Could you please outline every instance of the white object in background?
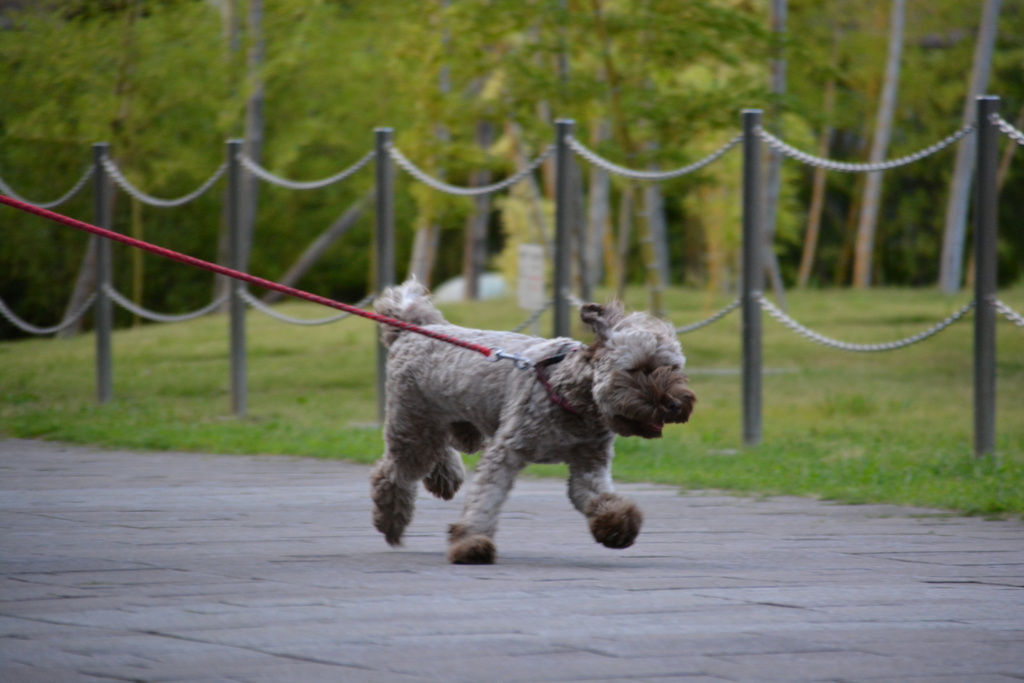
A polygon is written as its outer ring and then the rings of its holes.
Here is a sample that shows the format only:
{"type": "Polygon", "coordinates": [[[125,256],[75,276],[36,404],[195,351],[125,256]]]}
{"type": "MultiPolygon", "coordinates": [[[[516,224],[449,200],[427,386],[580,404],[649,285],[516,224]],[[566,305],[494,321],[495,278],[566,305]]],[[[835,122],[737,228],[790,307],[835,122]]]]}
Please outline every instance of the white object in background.
{"type": "MultiPolygon", "coordinates": [[[[506,295],[507,288],[504,278],[498,273],[485,273],[479,276],[478,285],[479,299],[489,299],[500,298],[506,295]]],[[[463,301],[465,296],[465,281],[461,275],[444,282],[434,289],[433,296],[436,301],[444,303],[463,301]]]]}
{"type": "Polygon", "coordinates": [[[545,303],[544,281],[545,277],[545,267],[544,250],[542,246],[530,244],[519,245],[518,256],[518,302],[520,307],[532,311],[541,308],[545,303]]]}

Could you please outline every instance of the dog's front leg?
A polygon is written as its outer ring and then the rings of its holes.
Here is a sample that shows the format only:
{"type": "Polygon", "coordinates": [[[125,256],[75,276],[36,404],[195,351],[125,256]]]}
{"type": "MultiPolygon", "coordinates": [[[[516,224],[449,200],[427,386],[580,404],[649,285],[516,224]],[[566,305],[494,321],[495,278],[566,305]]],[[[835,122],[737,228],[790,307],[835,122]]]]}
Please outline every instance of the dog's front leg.
{"type": "Polygon", "coordinates": [[[525,464],[524,459],[508,447],[507,440],[498,435],[484,451],[478,464],[471,485],[467,491],[465,504],[461,520],[450,527],[448,559],[454,564],[489,564],[495,562],[496,550],[493,540],[501,507],[513,485],[515,477],[525,464]]]}
{"type": "Polygon", "coordinates": [[[575,507],[587,517],[590,530],[595,540],[607,547],[619,549],[631,546],[639,533],[643,520],[643,515],[635,503],[616,494],[613,490],[610,473],[610,457],[604,462],[570,463],[569,496],[575,507]]]}

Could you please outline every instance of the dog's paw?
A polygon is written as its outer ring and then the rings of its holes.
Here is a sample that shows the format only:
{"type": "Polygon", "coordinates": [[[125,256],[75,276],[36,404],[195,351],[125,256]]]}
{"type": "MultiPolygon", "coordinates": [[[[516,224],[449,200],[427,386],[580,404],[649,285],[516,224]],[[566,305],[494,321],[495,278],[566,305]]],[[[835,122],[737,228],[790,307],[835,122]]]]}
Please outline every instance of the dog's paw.
{"type": "Polygon", "coordinates": [[[465,470],[460,457],[456,454],[454,458],[447,458],[436,465],[429,475],[423,481],[426,490],[435,496],[444,500],[451,500],[461,487],[465,477],[465,470]]]}
{"type": "Polygon", "coordinates": [[[398,486],[389,480],[383,470],[378,467],[371,474],[371,496],[374,502],[373,521],[375,528],[383,534],[387,543],[392,546],[399,546],[405,529],[412,520],[416,493],[415,488],[398,486]]]}
{"type": "Polygon", "coordinates": [[[639,533],[643,520],[643,514],[633,502],[611,493],[604,493],[588,502],[586,512],[591,532],[596,541],[609,548],[622,549],[632,545],[639,533]]]}
{"type": "Polygon", "coordinates": [[[454,564],[494,564],[496,557],[496,547],[490,538],[482,534],[474,534],[464,536],[452,542],[448,551],[448,560],[454,564]]]}

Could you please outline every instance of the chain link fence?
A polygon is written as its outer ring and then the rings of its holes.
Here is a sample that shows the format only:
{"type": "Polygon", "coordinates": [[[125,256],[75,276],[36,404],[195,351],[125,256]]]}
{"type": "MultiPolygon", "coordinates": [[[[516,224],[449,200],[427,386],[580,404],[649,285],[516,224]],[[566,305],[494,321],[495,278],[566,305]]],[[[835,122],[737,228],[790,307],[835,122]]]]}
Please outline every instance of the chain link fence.
{"type": "MultiPolygon", "coordinates": [[[[456,196],[477,197],[505,190],[532,175],[546,160],[556,157],[556,229],[561,256],[556,256],[555,296],[511,331],[520,332],[535,324],[545,312],[554,307],[557,334],[566,334],[567,305],[581,306],[585,303],[570,292],[566,253],[571,253],[566,207],[574,200],[565,173],[575,155],[612,175],[644,182],[659,182],[694,173],[721,159],[733,148],[743,145],[743,214],[744,244],[742,281],[755,283],[761,270],[759,246],[763,157],[761,143],[781,154],[812,166],[847,173],[872,173],[898,168],[942,151],[971,134],[979,136],[979,148],[997,149],[993,136],[1005,133],[1014,143],[1024,145],[1024,133],[996,114],[997,98],[979,98],[979,125],[967,125],[932,145],[908,155],[876,163],[850,163],[819,157],[799,150],[762,128],[760,109],[743,112],[743,131],[709,154],[688,165],[664,171],[644,171],[627,168],[599,155],[573,136],[573,121],[556,121],[556,141],[522,169],[500,181],[479,187],[459,187],[429,175],[392,144],[392,129],[377,129],[375,148],[338,173],[318,180],[298,181],[276,175],[241,152],[241,141],[229,141],[227,161],[194,191],[174,199],[155,198],[133,185],[108,155],[105,142],[94,145],[94,162],[68,192],[52,202],[36,203],[22,199],[0,178],[0,192],[31,206],[45,209],[61,205],[81,191],[93,179],[99,207],[108,206],[106,184],[97,174],[105,174],[126,193],[144,204],[166,208],[182,206],[204,195],[223,176],[228,175],[229,197],[237,197],[246,172],[267,183],[292,190],[315,190],[344,181],[376,161],[376,234],[378,279],[373,287],[379,291],[393,281],[394,203],[393,163],[433,190],[456,196]]],[[[972,300],[943,320],[914,335],[890,342],[857,344],[831,338],[804,326],[750,286],[743,295],[701,321],[672,328],[680,336],[712,325],[738,309],[743,309],[743,441],[751,445],[760,441],[760,331],[762,311],[796,334],[834,350],[862,353],[898,350],[926,340],[951,327],[976,307],[972,300]]],[[[199,310],[177,315],[161,314],[134,303],[107,283],[57,325],[45,328],[27,323],[0,300],[0,316],[28,334],[53,334],[76,323],[92,308],[96,308],[97,340],[112,329],[109,313],[111,302],[142,318],[161,323],[181,322],[201,317],[230,304],[232,404],[237,415],[245,413],[245,310],[248,306],[279,321],[298,326],[326,325],[351,317],[348,312],[317,319],[303,319],[282,314],[249,293],[243,285],[235,286],[199,310]]],[[[1024,327],[1024,317],[996,298],[994,289],[975,295],[1017,327],[1024,327]]],[[[232,263],[242,242],[237,202],[228,202],[226,214],[231,234],[232,263]]],[[[976,433],[990,433],[976,444],[976,453],[991,452],[994,427],[976,424],[976,433]]],[[[976,329],[992,336],[994,318],[985,303],[985,323],[975,322],[976,329]]],[[[981,370],[976,350],[976,375],[994,382],[994,371],[981,370]]],[[[383,392],[382,375],[387,356],[378,356],[378,390],[383,392]]],[[[97,223],[109,228],[112,218],[98,209],[97,223]]],[[[109,258],[106,266],[98,282],[110,283],[109,258]]],[[[357,309],[367,306],[376,298],[372,293],[356,304],[357,309]]],[[[992,171],[994,162],[979,159],[977,168],[992,171]]],[[[978,265],[979,272],[992,274],[992,267],[978,265]]],[[[982,223],[992,232],[995,218],[982,223]]],[[[991,420],[991,405],[980,409],[991,420]]],[[[109,384],[109,358],[104,372],[109,384]]],[[[97,343],[97,368],[102,365],[97,343]]],[[[994,341],[988,355],[994,359],[994,341]]]]}
{"type": "Polygon", "coordinates": [[[1002,314],[1005,318],[1016,326],[1024,328],[1024,316],[1014,310],[1000,300],[996,299],[993,304],[997,311],[1002,314]]]}
{"type": "Polygon", "coordinates": [[[992,122],[998,127],[1001,132],[1005,134],[1019,145],[1024,145],[1024,133],[1016,128],[1000,116],[996,114],[992,118],[992,122]]]}
{"type": "Polygon", "coordinates": [[[585,146],[574,137],[568,137],[567,144],[579,156],[597,167],[615,175],[641,181],[663,181],[692,173],[716,161],[742,142],[743,135],[739,134],[717,150],[700,160],[686,166],[676,169],[664,171],[641,171],[628,168],[617,164],[599,155],[585,146]]]}
{"type": "Polygon", "coordinates": [[[551,145],[544,150],[540,155],[520,171],[496,183],[478,187],[461,187],[450,184],[433,177],[418,167],[410,160],[396,147],[390,145],[388,152],[396,164],[416,179],[435,190],[452,195],[470,197],[491,194],[511,187],[531,174],[545,162],[554,152],[555,147],[551,145]]]}
{"type": "Polygon", "coordinates": [[[966,315],[976,304],[972,301],[966,304],[957,311],[942,321],[922,332],[903,339],[885,343],[865,344],[856,344],[832,339],[814,331],[801,324],[778,308],[762,295],[758,299],[760,306],[773,318],[792,331],[816,343],[838,350],[850,352],[876,352],[896,350],[907,347],[929,338],[948,328],[966,315]]]}
{"type": "Polygon", "coordinates": [[[46,209],[51,209],[59,206],[65,203],[78,194],[92,177],[95,172],[95,165],[90,165],[84,172],[77,182],[66,193],[55,200],[48,202],[34,202],[23,197],[17,193],[0,177],[0,191],[5,195],[36,207],[46,209]]]}
{"type": "Polygon", "coordinates": [[[172,199],[161,199],[148,194],[138,189],[127,179],[113,160],[108,157],[104,157],[103,166],[110,178],[130,196],[147,205],[164,208],[171,208],[181,206],[197,199],[208,191],[227,171],[227,163],[223,164],[203,183],[194,191],[178,198],[172,199]]]}
{"type": "MultiPolygon", "coordinates": [[[[292,317],[275,310],[254,296],[242,285],[237,285],[237,294],[247,305],[272,318],[284,323],[301,326],[316,326],[329,324],[343,320],[354,314],[345,312],[339,314],[317,319],[305,319],[292,317]]],[[[353,305],[358,308],[364,308],[376,298],[376,293],[371,293],[353,305]]]]}
{"type": "Polygon", "coordinates": [[[757,135],[772,148],[781,153],[805,164],[834,171],[854,173],[860,173],[884,171],[913,163],[936,153],[955,143],[965,136],[975,131],[975,125],[967,125],[940,141],[928,147],[906,156],[877,163],[855,163],[841,162],[812,155],[789,145],[782,140],[760,127],[756,129],[757,135]]]}
{"type": "Polygon", "coordinates": [[[112,301],[133,314],[150,321],[164,323],[175,323],[189,321],[212,313],[216,311],[228,301],[228,294],[223,294],[217,297],[209,304],[192,312],[181,314],[162,314],[145,308],[134,303],[110,285],[104,285],[102,288],[104,292],[112,301]]]}
{"type": "Polygon", "coordinates": [[[33,325],[19,317],[0,298],[0,314],[13,325],[17,328],[29,334],[40,336],[55,334],[76,324],[91,308],[96,298],[96,294],[94,291],[77,309],[55,326],[49,327],[41,327],[33,325]]]}
{"type": "Polygon", "coordinates": [[[355,163],[336,174],[319,180],[309,181],[297,181],[287,179],[272,173],[258,164],[247,155],[239,155],[238,160],[246,170],[267,183],[292,190],[311,190],[323,188],[344,181],[369,164],[376,156],[376,152],[371,150],[355,163]]]}
{"type": "Polygon", "coordinates": [[[737,299],[705,319],[688,325],[675,327],[674,330],[677,335],[683,335],[697,330],[710,325],[720,320],[741,306],[741,300],[737,299]]]}

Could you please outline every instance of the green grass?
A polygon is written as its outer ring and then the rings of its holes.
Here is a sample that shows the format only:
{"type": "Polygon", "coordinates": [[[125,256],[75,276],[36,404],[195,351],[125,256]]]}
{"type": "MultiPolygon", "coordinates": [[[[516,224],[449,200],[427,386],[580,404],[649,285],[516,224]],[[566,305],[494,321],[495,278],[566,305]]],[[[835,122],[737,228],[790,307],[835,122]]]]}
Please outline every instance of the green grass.
{"type": "MultiPolygon", "coordinates": [[[[682,338],[698,406],[689,425],[668,427],[662,440],[619,439],[615,478],[768,494],[810,495],[847,502],[888,502],[946,508],[966,513],[999,516],[1024,514],[1024,330],[999,323],[998,452],[980,462],[971,457],[972,330],[969,318],[930,340],[901,351],[867,354],[837,352],[799,338],[766,317],[764,321],[764,445],[751,450],[739,448],[739,317],[735,315],[682,338]]],[[[229,415],[226,319],[217,316],[178,325],[151,325],[117,332],[114,337],[115,401],[101,408],[94,404],[93,339],[89,334],[73,340],[34,339],[0,344],[0,434],[125,448],[304,455],[372,463],[382,450],[379,430],[365,426],[375,420],[373,325],[359,318],[326,327],[295,328],[251,312],[249,319],[249,416],[238,420],[229,415]]],[[[822,333],[854,342],[886,341],[915,333],[958,308],[968,297],[948,298],[930,290],[889,289],[869,291],[790,292],[790,314],[822,333]]],[[[512,301],[444,306],[445,315],[455,323],[506,330],[524,317],[512,301]]],[[[699,319],[729,300],[677,288],[666,294],[671,317],[678,325],[699,319]]],[[[284,312],[315,318],[326,311],[307,304],[286,304],[284,312]]],[[[1013,308],[1024,311],[1024,288],[999,294],[1013,308]]],[[[564,467],[531,467],[536,475],[564,476],[564,467]]],[[[642,307],[645,295],[639,290],[628,293],[631,304],[642,307]]]]}

